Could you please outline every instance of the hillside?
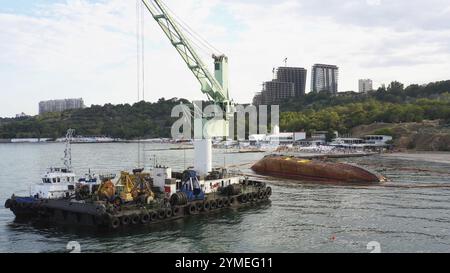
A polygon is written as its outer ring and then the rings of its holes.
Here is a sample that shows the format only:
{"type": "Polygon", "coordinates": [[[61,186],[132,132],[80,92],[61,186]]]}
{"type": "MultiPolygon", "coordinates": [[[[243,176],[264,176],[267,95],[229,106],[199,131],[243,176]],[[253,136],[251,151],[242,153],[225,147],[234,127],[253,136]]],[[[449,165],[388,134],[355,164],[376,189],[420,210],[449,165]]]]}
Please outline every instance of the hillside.
{"type": "Polygon", "coordinates": [[[285,130],[292,131],[304,130],[308,131],[319,130],[339,131],[344,134],[350,134],[353,127],[383,122],[388,123],[419,122],[426,120],[441,120],[445,124],[450,123],[450,81],[445,81],[422,86],[412,85],[405,88],[399,82],[393,82],[387,89],[383,88],[364,94],[349,92],[333,96],[326,93],[309,94],[302,98],[289,100],[281,104],[280,127],[285,130]]]}
{"type": "MultiPolygon", "coordinates": [[[[366,133],[373,133],[378,130],[391,132],[395,138],[395,144],[400,147],[430,150],[448,150],[448,124],[450,124],[450,81],[441,81],[422,86],[412,85],[405,88],[400,82],[393,82],[387,87],[363,94],[352,92],[346,92],[335,95],[324,93],[310,93],[300,98],[291,99],[280,103],[280,126],[282,131],[304,131],[325,130],[330,132],[337,131],[342,134],[351,134],[356,136],[366,133]]],[[[189,102],[183,99],[174,98],[169,100],[161,99],[156,103],[140,102],[132,105],[126,104],[114,105],[108,104],[101,106],[95,105],[90,108],[66,111],[62,113],[50,113],[32,117],[12,119],[0,119],[0,139],[19,138],[55,138],[63,136],[67,128],[74,128],[79,135],[103,135],[116,138],[131,139],[139,137],[151,138],[156,137],[170,137],[170,129],[175,119],[170,117],[171,109],[176,105],[189,102]]]]}
{"type": "Polygon", "coordinates": [[[368,125],[364,125],[358,126],[352,129],[352,135],[357,136],[361,136],[371,134],[381,134],[393,136],[395,147],[401,149],[412,149],[420,151],[450,151],[450,125],[441,124],[439,121],[433,121],[425,120],[421,122],[397,123],[375,123],[368,125]]]}
{"type": "Polygon", "coordinates": [[[103,135],[117,138],[130,139],[138,137],[170,137],[170,129],[175,119],[171,118],[171,111],[174,106],[183,103],[189,103],[183,99],[174,98],[169,100],[161,99],[156,103],[142,102],[136,103],[132,105],[126,104],[115,105],[107,104],[103,106],[95,105],[89,108],[66,111],[61,113],[47,113],[42,115],[31,117],[15,119],[0,119],[0,139],[17,138],[57,138],[63,136],[68,128],[74,128],[78,135],[103,135]]]}

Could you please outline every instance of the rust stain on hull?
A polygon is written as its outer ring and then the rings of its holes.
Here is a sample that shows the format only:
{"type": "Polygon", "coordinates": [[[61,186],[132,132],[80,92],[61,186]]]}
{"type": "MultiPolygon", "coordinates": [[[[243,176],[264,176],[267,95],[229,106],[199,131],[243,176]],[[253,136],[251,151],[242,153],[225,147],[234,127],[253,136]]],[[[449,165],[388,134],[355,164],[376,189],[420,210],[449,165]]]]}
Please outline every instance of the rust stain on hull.
{"type": "Polygon", "coordinates": [[[329,162],[318,160],[307,160],[295,157],[281,156],[266,156],[251,167],[253,171],[259,174],[281,177],[299,180],[338,183],[352,183],[354,184],[381,183],[386,181],[385,177],[360,167],[350,164],[329,162]]]}

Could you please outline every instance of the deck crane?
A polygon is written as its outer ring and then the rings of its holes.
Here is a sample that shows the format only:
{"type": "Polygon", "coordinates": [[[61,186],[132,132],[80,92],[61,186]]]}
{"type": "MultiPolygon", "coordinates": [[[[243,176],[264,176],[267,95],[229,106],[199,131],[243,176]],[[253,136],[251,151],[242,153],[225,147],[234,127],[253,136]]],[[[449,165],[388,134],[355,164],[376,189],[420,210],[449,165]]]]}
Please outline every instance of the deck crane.
{"type": "Polygon", "coordinates": [[[226,137],[229,133],[229,121],[234,115],[235,110],[233,101],[230,99],[228,87],[228,57],[224,55],[213,55],[215,72],[213,76],[194,49],[189,39],[185,36],[180,27],[168,12],[164,4],[159,0],[141,0],[180,55],[191,71],[200,83],[202,92],[207,95],[208,99],[215,104],[220,106],[225,115],[223,120],[216,119],[208,121],[208,128],[204,129],[208,132],[209,137],[195,140],[194,139],[195,158],[194,167],[200,174],[204,175],[211,171],[212,166],[211,159],[211,141],[210,137],[226,137]]]}

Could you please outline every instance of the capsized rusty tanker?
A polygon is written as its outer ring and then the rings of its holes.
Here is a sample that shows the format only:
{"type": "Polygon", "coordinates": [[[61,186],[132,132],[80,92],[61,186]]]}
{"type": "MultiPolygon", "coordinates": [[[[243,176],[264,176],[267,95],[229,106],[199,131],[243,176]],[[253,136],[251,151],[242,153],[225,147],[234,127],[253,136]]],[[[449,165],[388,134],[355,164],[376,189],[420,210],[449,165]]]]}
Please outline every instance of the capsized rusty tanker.
{"type": "Polygon", "coordinates": [[[330,162],[322,160],[312,160],[288,156],[268,155],[253,165],[251,168],[256,173],[260,174],[306,181],[313,181],[335,183],[366,184],[379,183],[385,182],[386,178],[378,174],[365,169],[361,167],[350,164],[330,162]]]}

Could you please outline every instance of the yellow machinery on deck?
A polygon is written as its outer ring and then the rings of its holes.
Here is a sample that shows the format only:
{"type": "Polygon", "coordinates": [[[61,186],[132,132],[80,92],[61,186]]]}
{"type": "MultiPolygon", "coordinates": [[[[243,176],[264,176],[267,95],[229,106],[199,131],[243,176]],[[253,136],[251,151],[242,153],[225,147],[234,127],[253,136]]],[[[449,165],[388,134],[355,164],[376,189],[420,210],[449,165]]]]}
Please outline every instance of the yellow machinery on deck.
{"type": "Polygon", "coordinates": [[[121,172],[120,177],[115,185],[111,180],[103,181],[98,190],[97,193],[100,199],[105,199],[113,202],[118,205],[122,203],[130,202],[135,201],[140,201],[146,203],[151,202],[154,198],[154,194],[151,188],[151,181],[150,177],[148,173],[138,172],[131,174],[128,172],[121,172]]]}

